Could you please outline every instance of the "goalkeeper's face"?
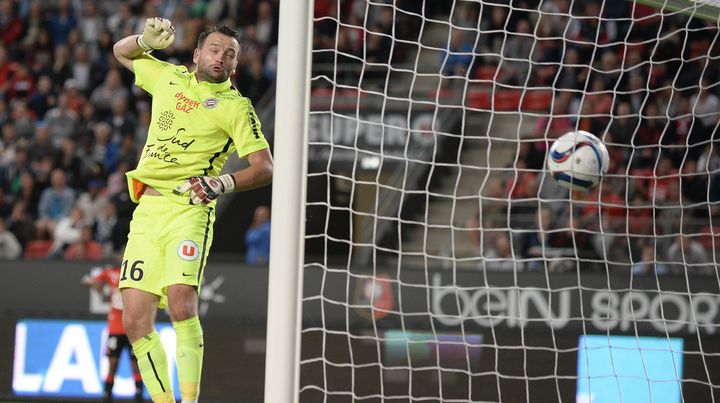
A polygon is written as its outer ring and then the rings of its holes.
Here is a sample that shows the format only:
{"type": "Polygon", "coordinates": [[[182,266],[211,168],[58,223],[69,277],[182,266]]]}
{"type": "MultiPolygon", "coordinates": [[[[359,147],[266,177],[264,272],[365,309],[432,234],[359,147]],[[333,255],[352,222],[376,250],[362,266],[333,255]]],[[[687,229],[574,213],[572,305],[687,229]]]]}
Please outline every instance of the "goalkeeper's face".
{"type": "Polygon", "coordinates": [[[199,81],[205,81],[215,83],[225,82],[230,76],[234,74],[238,61],[239,44],[236,39],[217,32],[212,32],[205,40],[201,48],[195,49],[193,57],[193,62],[197,65],[196,75],[199,81]]]}

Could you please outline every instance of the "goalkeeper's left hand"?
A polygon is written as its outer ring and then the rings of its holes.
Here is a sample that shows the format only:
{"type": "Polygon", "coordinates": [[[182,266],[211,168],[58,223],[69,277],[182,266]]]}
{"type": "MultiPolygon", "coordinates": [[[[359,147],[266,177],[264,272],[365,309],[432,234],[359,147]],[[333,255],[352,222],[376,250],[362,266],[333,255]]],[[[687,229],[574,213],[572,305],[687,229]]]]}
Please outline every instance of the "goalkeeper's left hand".
{"type": "Polygon", "coordinates": [[[173,191],[176,195],[182,195],[190,191],[190,204],[208,204],[214,200],[220,195],[233,192],[235,187],[235,178],[230,174],[225,174],[218,177],[208,176],[198,176],[189,178],[184,184],[176,187],[173,191]]]}

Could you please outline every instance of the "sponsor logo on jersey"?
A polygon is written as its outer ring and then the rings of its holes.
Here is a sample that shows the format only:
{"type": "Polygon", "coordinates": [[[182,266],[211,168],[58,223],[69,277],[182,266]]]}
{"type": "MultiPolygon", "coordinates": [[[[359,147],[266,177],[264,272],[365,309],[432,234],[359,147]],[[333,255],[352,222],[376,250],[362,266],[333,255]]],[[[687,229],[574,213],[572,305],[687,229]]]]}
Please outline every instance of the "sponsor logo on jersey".
{"type": "Polygon", "coordinates": [[[218,102],[219,102],[217,98],[211,97],[212,98],[208,98],[203,101],[203,106],[207,109],[211,109],[215,108],[218,104],[218,102]]]}
{"type": "Polygon", "coordinates": [[[200,105],[200,102],[191,98],[187,97],[181,90],[180,92],[175,93],[174,97],[177,101],[175,106],[176,110],[186,113],[189,113],[200,105]]]}
{"type": "Polygon", "coordinates": [[[198,246],[194,241],[190,240],[185,240],[180,243],[177,250],[178,256],[182,259],[187,261],[191,261],[196,260],[199,256],[199,250],[198,246]]]}

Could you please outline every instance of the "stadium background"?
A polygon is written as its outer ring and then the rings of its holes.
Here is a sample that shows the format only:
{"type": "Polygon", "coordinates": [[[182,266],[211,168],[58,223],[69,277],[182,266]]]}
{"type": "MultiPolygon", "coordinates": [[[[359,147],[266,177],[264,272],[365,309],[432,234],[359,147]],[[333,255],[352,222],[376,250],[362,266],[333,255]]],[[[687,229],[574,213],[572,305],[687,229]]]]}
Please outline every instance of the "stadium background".
{"type": "MultiPolygon", "coordinates": [[[[167,0],[163,1],[101,1],[61,0],[57,2],[0,0],[0,123],[3,129],[0,150],[0,215],[23,245],[23,258],[17,261],[0,260],[1,271],[14,282],[11,290],[2,294],[0,332],[0,398],[12,398],[13,347],[17,321],[22,319],[103,320],[103,314],[91,312],[89,293],[78,285],[81,276],[119,251],[133,207],[126,195],[124,172],[135,164],[146,133],[149,98],[132,85],[132,75],[120,68],[112,56],[112,44],[123,36],[140,32],[147,16],[162,16],[173,20],[178,38],[172,47],[156,55],[167,60],[188,64],[198,31],[207,22],[228,22],[241,30],[241,56],[234,84],[255,103],[266,135],[272,144],[278,1],[167,0]],[[93,238],[104,250],[100,261],[64,261],[63,256],[47,256],[53,237],[38,224],[40,195],[50,184],[53,170],[61,172],[85,218],[94,227],[93,238]],[[101,204],[113,205],[99,213],[101,204]]],[[[203,388],[208,399],[215,401],[262,400],[265,268],[243,266],[243,237],[256,206],[270,203],[268,187],[229,198],[221,203],[208,276],[222,279],[223,303],[211,300],[204,322],[209,339],[203,388]],[[238,352],[228,361],[227,351],[238,352]]],[[[638,206],[660,201],[660,209],[636,209],[630,228],[640,234],[648,233],[652,222],[677,223],[680,197],[709,203],[718,197],[713,175],[696,175],[678,187],[679,169],[692,173],[700,160],[717,165],[718,157],[692,146],[685,162],[683,153],[670,153],[660,166],[668,177],[650,193],[649,169],[653,169],[660,147],[648,155],[628,153],[629,145],[660,145],[657,128],[666,125],[663,117],[680,115],[665,93],[656,93],[636,138],[628,128],[638,126],[634,120],[609,129],[608,119],[551,119],[553,136],[576,124],[596,134],[610,132],[614,140],[610,145],[615,183],[598,199],[607,202],[631,200],[638,206]],[[621,176],[628,166],[635,170],[636,184],[621,176]],[[696,192],[710,187],[709,198],[696,192]]],[[[344,54],[357,55],[364,51],[381,63],[404,65],[414,54],[399,41],[391,48],[388,38],[362,41],[353,30],[338,30],[334,20],[321,18],[338,12],[334,0],[316,3],[313,76],[321,76],[336,68],[341,83],[352,87],[383,88],[391,78],[385,70],[371,71],[361,84],[356,75],[363,68],[352,58],[336,61],[332,49],[339,43],[344,54]]],[[[571,80],[578,72],[552,70],[525,72],[521,66],[500,66],[499,60],[452,58],[435,53],[427,61],[446,68],[439,96],[453,99],[460,79],[452,73],[469,68],[473,77],[487,80],[500,79],[499,68],[517,75],[503,77],[504,83],[523,83],[522,74],[532,74],[531,85],[546,86],[549,78],[561,72],[563,88],[581,90],[585,83],[571,80]]],[[[326,230],[333,239],[348,239],[354,217],[341,207],[368,204],[368,198],[351,199],[351,187],[325,174],[309,179],[308,198],[322,198],[329,186],[333,209],[311,208],[308,213],[308,234],[326,230]]],[[[704,66],[703,61],[681,64],[672,61],[674,54],[706,51],[709,38],[689,32],[687,37],[663,43],[664,71],[641,71],[659,85],[677,75],[686,102],[695,98],[700,70],[711,83],[717,82],[717,65],[704,66]]],[[[497,197],[515,200],[538,199],[539,174],[530,171],[520,179],[505,170],[492,177],[497,184],[487,188],[497,197]]],[[[633,91],[633,77],[597,76],[598,91],[614,89],[628,94],[616,105],[600,94],[590,104],[598,114],[615,114],[621,102],[638,114],[635,94],[644,98],[646,90],[633,91]]],[[[544,139],[531,137],[545,131],[543,124],[529,119],[521,129],[510,125],[504,129],[527,132],[531,140],[496,157],[524,161],[531,170],[542,168],[544,139]]],[[[547,340],[547,332],[506,327],[494,343],[517,345],[521,339],[543,346],[576,348],[578,331],[571,322],[557,340],[547,340]]],[[[373,32],[390,32],[394,23],[398,39],[417,38],[422,22],[400,13],[396,19],[379,7],[368,13],[373,32]]],[[[399,8],[439,19],[460,18],[459,24],[472,22],[478,10],[470,6],[452,16],[449,1],[396,1],[399,8]]],[[[499,216],[513,217],[507,225],[528,228],[535,224],[534,209],[521,202],[488,208],[496,213],[483,218],[490,227],[499,216]]],[[[675,117],[670,122],[676,133],[663,145],[696,144],[713,137],[715,125],[695,122],[693,133],[681,132],[687,122],[675,117]]],[[[341,267],[347,257],[349,242],[308,241],[308,261],[328,256],[341,267]]],[[[479,17],[485,26],[513,30],[527,22],[542,24],[521,13],[511,13],[509,25],[495,21],[492,7],[479,17]]],[[[549,113],[553,100],[569,107],[576,100],[572,94],[555,98],[539,92],[529,109],[549,113]]],[[[455,180],[452,171],[439,170],[416,177],[438,189],[455,180]]],[[[625,255],[612,256],[620,269],[630,267],[642,244],[612,249],[625,255]]],[[[322,111],[331,95],[323,80],[313,81],[313,107],[322,111]]],[[[481,133],[489,130],[480,123],[459,127],[456,117],[449,115],[444,128],[447,132],[481,133]]],[[[548,41],[537,47],[539,60],[561,62],[556,44],[548,41]]],[[[437,31],[429,39],[447,48],[468,49],[462,37],[449,46],[447,32],[437,31]]],[[[688,229],[697,232],[709,222],[709,209],[696,209],[688,229]]],[[[454,161],[460,148],[451,138],[440,147],[439,160],[454,161]]],[[[350,26],[363,25],[352,12],[362,1],[342,1],[341,6],[350,26]]],[[[607,1],[606,13],[624,17],[631,12],[624,1],[607,1]]],[[[467,98],[474,107],[488,108],[487,89],[480,88],[467,98]]],[[[686,338],[686,350],[701,340],[691,328],[680,328],[673,335],[686,338]]],[[[578,357],[571,355],[558,364],[560,373],[574,376],[578,357]]],[[[610,228],[625,230],[626,210],[614,209],[610,228]]],[[[424,199],[409,199],[404,214],[411,216],[425,210],[424,199]]],[[[477,255],[478,239],[468,230],[462,253],[477,255]]],[[[303,373],[308,377],[329,376],[330,382],[347,383],[345,376],[318,370],[303,373]]],[[[518,108],[518,92],[510,91],[495,108],[518,108]]],[[[573,13],[592,15],[594,2],[577,1],[573,13]]],[[[320,335],[309,333],[304,340],[305,352],[319,347],[320,335]]],[[[353,312],[353,326],[368,326],[368,312],[353,312]]],[[[497,36],[490,35],[482,41],[483,50],[497,52],[497,36]]],[[[362,297],[363,284],[353,284],[351,295],[343,296],[348,303],[362,297]]],[[[318,321],[320,308],[308,303],[306,322],[318,321]]],[[[310,171],[326,164],[327,156],[320,153],[310,160],[310,171]]],[[[705,354],[720,350],[717,341],[701,339],[705,354]]],[[[507,353],[507,372],[522,376],[524,368],[513,368],[514,355],[507,353]]],[[[399,318],[377,318],[389,332],[396,328],[399,318]]],[[[505,379],[501,389],[526,388],[525,382],[505,379]]],[[[670,32],[682,26],[683,16],[670,21],[661,32],[670,32]]],[[[589,240],[579,248],[593,259],[600,259],[589,240]]],[[[650,48],[633,49],[630,58],[648,59],[650,48]]],[[[697,357],[685,361],[687,373],[701,370],[697,357]]],[[[339,159],[333,165],[339,171],[352,169],[353,161],[339,159]]],[[[669,287],[686,287],[683,281],[670,274],[665,278],[669,287]]],[[[641,38],[657,27],[652,22],[629,37],[641,38]]],[[[555,388],[554,382],[537,382],[537,394],[555,388]]],[[[612,70],[616,48],[600,61],[612,70]]],[[[391,232],[382,241],[383,246],[398,248],[391,232]]],[[[574,380],[567,380],[564,395],[574,397],[574,380]]],[[[377,100],[362,101],[368,112],[377,111],[377,100]]],[[[534,361],[538,369],[553,358],[539,355],[534,361]]],[[[690,384],[686,393],[707,393],[706,389],[690,384]]],[[[471,213],[465,212],[468,228],[478,228],[471,213]]],[[[334,355],[345,357],[348,348],[339,343],[334,355]]],[[[572,275],[556,274],[557,281],[577,281],[572,275]]],[[[388,91],[400,90],[408,81],[397,80],[388,91]]],[[[538,1],[521,1],[525,8],[538,8],[538,1]]],[[[576,52],[581,63],[589,63],[588,53],[576,52]]],[[[710,251],[714,241],[706,237],[699,240],[710,251]]],[[[581,213],[588,219],[598,213],[590,207],[581,213]]],[[[542,306],[527,314],[542,319],[542,306]]],[[[613,333],[632,334],[632,329],[613,328],[613,333]]],[[[542,3],[562,7],[566,2],[549,0],[542,3]]],[[[673,234],[679,229],[668,226],[660,234],[673,234]]],[[[368,346],[353,346],[361,352],[373,353],[368,346]]],[[[610,41],[611,32],[602,32],[600,40],[610,41]]],[[[306,283],[306,295],[319,293],[306,283]]],[[[495,388],[495,376],[482,380],[495,388]]],[[[540,284],[530,274],[527,284],[540,284]]],[[[444,274],[440,264],[431,273],[444,274]]],[[[603,284],[601,276],[589,284],[603,284]]],[[[678,304],[678,315],[688,308],[678,304]]],[[[557,248],[567,247],[559,237],[557,248]]],[[[700,286],[697,291],[718,292],[700,286]]],[[[309,278],[320,275],[308,269],[309,278]]],[[[471,282],[474,264],[467,273],[471,282]]],[[[620,276],[618,290],[625,284],[620,276]]],[[[532,32],[535,26],[521,28],[532,32]]]]}

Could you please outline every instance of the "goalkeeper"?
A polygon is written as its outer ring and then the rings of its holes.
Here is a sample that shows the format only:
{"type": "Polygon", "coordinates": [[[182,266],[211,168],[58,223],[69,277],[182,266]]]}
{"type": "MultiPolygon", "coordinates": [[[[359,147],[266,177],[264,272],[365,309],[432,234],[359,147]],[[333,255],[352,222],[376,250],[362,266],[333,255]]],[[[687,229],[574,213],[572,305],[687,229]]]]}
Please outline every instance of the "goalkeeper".
{"type": "Polygon", "coordinates": [[[121,268],[120,287],[124,306],[123,322],[137,357],[143,380],[154,402],[174,402],[166,355],[154,326],[156,310],[167,306],[177,337],[176,355],[182,402],[198,402],[204,342],[198,315],[198,295],[208,254],[213,237],[216,198],[221,195],[267,185],[272,179],[273,161],[253,106],[231,85],[230,77],[235,72],[239,48],[236,31],[228,26],[210,26],[200,33],[193,55],[194,71],[156,59],[150,52],[168,47],[174,41],[174,30],[169,19],[149,18],[142,34],[125,37],[114,45],[114,53],[119,62],[135,74],[135,84],[152,95],[152,114],[147,141],[143,148],[137,168],[126,173],[132,200],[140,204],[134,213],[121,268]],[[235,151],[249,162],[248,167],[231,174],[219,174],[230,153],[235,151]]]}

